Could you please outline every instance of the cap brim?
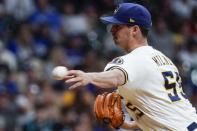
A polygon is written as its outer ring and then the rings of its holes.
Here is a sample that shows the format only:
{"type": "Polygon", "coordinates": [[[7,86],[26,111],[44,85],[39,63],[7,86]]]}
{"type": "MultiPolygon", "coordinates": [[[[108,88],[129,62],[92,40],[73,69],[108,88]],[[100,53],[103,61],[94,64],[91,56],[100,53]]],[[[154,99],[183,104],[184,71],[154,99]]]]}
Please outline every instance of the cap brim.
{"type": "Polygon", "coordinates": [[[120,21],[112,16],[108,16],[106,17],[102,17],[100,18],[101,22],[103,22],[105,24],[127,24],[125,23],[120,21]]]}

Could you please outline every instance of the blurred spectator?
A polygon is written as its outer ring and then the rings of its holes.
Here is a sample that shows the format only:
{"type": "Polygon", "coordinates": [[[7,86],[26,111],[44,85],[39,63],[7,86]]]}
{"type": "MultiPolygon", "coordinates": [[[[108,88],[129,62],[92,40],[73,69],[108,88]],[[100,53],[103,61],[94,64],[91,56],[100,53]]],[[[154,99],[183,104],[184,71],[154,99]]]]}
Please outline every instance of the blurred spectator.
{"type": "Polygon", "coordinates": [[[52,122],[48,113],[48,109],[49,105],[46,104],[38,101],[38,102],[35,103],[35,109],[36,117],[31,121],[26,123],[23,128],[24,131],[30,131],[49,130],[49,131],[53,129],[53,122],[52,122]]]}
{"type": "Polygon", "coordinates": [[[34,113],[33,109],[33,105],[25,95],[22,94],[20,95],[16,98],[16,103],[18,106],[18,113],[19,115],[17,119],[17,123],[19,126],[20,127],[21,127],[28,122],[32,120],[35,114],[34,113]]]}
{"type": "Polygon", "coordinates": [[[83,14],[76,14],[76,12],[74,4],[70,2],[66,2],[68,3],[64,3],[62,8],[63,8],[62,22],[64,32],[68,34],[83,33],[87,33],[90,27],[89,27],[90,25],[87,20],[86,16],[83,14]]]}
{"type": "Polygon", "coordinates": [[[0,4],[0,38],[3,39],[1,38],[5,35],[3,34],[6,30],[6,26],[7,24],[6,17],[6,12],[3,4],[0,4]]]}
{"type": "Polygon", "coordinates": [[[60,119],[61,121],[56,125],[55,130],[60,131],[64,130],[67,131],[72,131],[74,127],[74,125],[78,120],[78,115],[75,110],[71,109],[73,108],[70,109],[66,107],[62,107],[61,110],[60,115],[61,115],[60,119]]]}
{"type": "Polygon", "coordinates": [[[51,36],[52,34],[50,33],[50,29],[49,25],[45,24],[40,24],[35,28],[33,28],[34,39],[34,43],[33,47],[35,55],[39,58],[45,60],[48,58],[49,52],[53,45],[55,45],[55,42],[51,36]]]}
{"type": "Polygon", "coordinates": [[[89,116],[89,112],[85,113],[87,112],[80,114],[78,121],[76,124],[76,125],[73,131],[92,131],[93,129],[93,122],[92,124],[93,120],[92,122],[90,115],[89,116]]]}
{"type": "Polygon", "coordinates": [[[7,131],[15,130],[16,128],[16,123],[17,123],[16,119],[18,114],[17,113],[17,107],[13,100],[11,100],[9,94],[6,92],[0,92],[2,93],[4,93],[0,95],[0,115],[2,127],[0,127],[7,131]]]}
{"type": "Polygon", "coordinates": [[[6,129],[5,127],[6,125],[5,120],[1,115],[0,117],[0,131],[4,131],[6,129]]]}
{"type": "Polygon", "coordinates": [[[90,47],[88,43],[87,37],[85,35],[75,34],[73,35],[72,35],[68,37],[68,41],[65,43],[64,43],[66,55],[67,55],[69,59],[68,58],[68,63],[72,66],[80,65],[80,64],[82,61],[86,53],[90,48],[90,47]]]}
{"type": "Polygon", "coordinates": [[[2,41],[0,41],[0,62],[3,63],[7,64],[10,70],[15,71],[17,70],[17,60],[15,55],[10,51],[5,48],[4,49],[4,45],[2,41]]]}
{"type": "Polygon", "coordinates": [[[56,41],[59,38],[61,25],[60,16],[59,12],[57,12],[55,8],[47,1],[49,0],[36,0],[35,2],[37,7],[35,11],[30,17],[29,20],[32,25],[34,30],[39,30],[43,25],[49,27],[49,31],[48,29],[50,35],[49,40],[51,36],[51,38],[56,41]]]}
{"type": "Polygon", "coordinates": [[[30,58],[31,56],[32,58],[33,52],[33,46],[32,35],[30,30],[30,26],[28,24],[22,23],[20,24],[19,24],[17,29],[15,30],[16,36],[14,39],[10,39],[8,42],[6,46],[10,51],[14,53],[17,58],[19,63],[22,64],[22,62],[30,58]]]}
{"type": "Polygon", "coordinates": [[[150,45],[164,53],[165,55],[171,58],[173,58],[175,53],[174,52],[174,44],[172,32],[169,30],[168,29],[168,28],[165,21],[162,17],[158,17],[155,22],[155,26],[152,29],[149,34],[150,45]]]}
{"type": "Polygon", "coordinates": [[[4,0],[4,2],[5,8],[7,12],[9,15],[13,15],[17,20],[22,20],[26,19],[32,14],[35,9],[34,2],[33,0],[4,0]]]}
{"type": "Polygon", "coordinates": [[[99,56],[99,54],[95,51],[88,51],[85,55],[85,56],[82,62],[78,65],[73,68],[76,69],[83,69],[83,70],[88,72],[95,71],[102,71],[104,67],[104,64],[102,60],[99,56]],[[91,63],[97,63],[97,66],[96,66],[93,64],[91,63]]]}
{"type": "Polygon", "coordinates": [[[197,7],[197,1],[195,0],[174,0],[172,1],[171,2],[171,9],[180,17],[186,19],[190,18],[192,10],[194,7],[197,7]]]}
{"type": "Polygon", "coordinates": [[[186,44],[186,48],[185,48],[181,51],[180,51],[178,56],[179,56],[180,59],[185,66],[190,69],[194,67],[197,67],[197,41],[194,39],[190,38],[188,42],[186,44]]]}
{"type": "Polygon", "coordinates": [[[190,26],[189,24],[190,30],[190,32],[193,38],[194,37],[196,40],[197,38],[197,6],[194,8],[193,8],[190,19],[190,24],[189,22],[190,26]]]}

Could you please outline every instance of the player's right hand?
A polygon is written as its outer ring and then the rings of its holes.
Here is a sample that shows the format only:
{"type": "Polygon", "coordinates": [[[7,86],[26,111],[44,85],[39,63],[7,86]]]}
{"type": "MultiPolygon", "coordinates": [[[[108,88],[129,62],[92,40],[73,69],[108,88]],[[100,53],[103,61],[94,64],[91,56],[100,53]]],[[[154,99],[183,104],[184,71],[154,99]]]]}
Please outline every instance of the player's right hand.
{"type": "Polygon", "coordinates": [[[70,84],[72,85],[68,88],[71,89],[72,89],[80,87],[85,86],[91,82],[91,77],[88,75],[89,74],[82,71],[78,70],[69,70],[67,76],[65,76],[65,83],[70,84]]]}

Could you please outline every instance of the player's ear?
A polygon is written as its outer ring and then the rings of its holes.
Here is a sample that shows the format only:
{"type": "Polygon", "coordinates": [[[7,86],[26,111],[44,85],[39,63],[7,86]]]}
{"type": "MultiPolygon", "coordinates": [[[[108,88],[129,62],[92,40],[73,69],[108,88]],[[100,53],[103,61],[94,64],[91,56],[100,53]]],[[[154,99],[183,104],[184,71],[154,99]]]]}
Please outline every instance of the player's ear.
{"type": "Polygon", "coordinates": [[[138,25],[134,25],[133,28],[134,28],[134,32],[138,32],[140,30],[138,25]]]}
{"type": "Polygon", "coordinates": [[[129,27],[130,33],[132,36],[136,36],[136,35],[138,31],[138,26],[134,25],[135,26],[131,26],[129,27]]]}
{"type": "Polygon", "coordinates": [[[133,36],[135,36],[139,33],[140,29],[138,25],[136,25],[132,26],[132,30],[131,28],[133,36]]]}

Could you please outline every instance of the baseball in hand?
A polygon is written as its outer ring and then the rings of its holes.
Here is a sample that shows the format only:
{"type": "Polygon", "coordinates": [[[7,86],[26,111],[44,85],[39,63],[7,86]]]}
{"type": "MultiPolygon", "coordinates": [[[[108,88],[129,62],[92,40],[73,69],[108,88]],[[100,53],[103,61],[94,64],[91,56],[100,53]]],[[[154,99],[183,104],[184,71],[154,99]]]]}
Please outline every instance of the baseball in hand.
{"type": "Polygon", "coordinates": [[[68,69],[66,67],[62,66],[59,66],[55,67],[52,71],[52,75],[55,80],[63,80],[67,74],[68,72],[67,73],[68,69]]]}

